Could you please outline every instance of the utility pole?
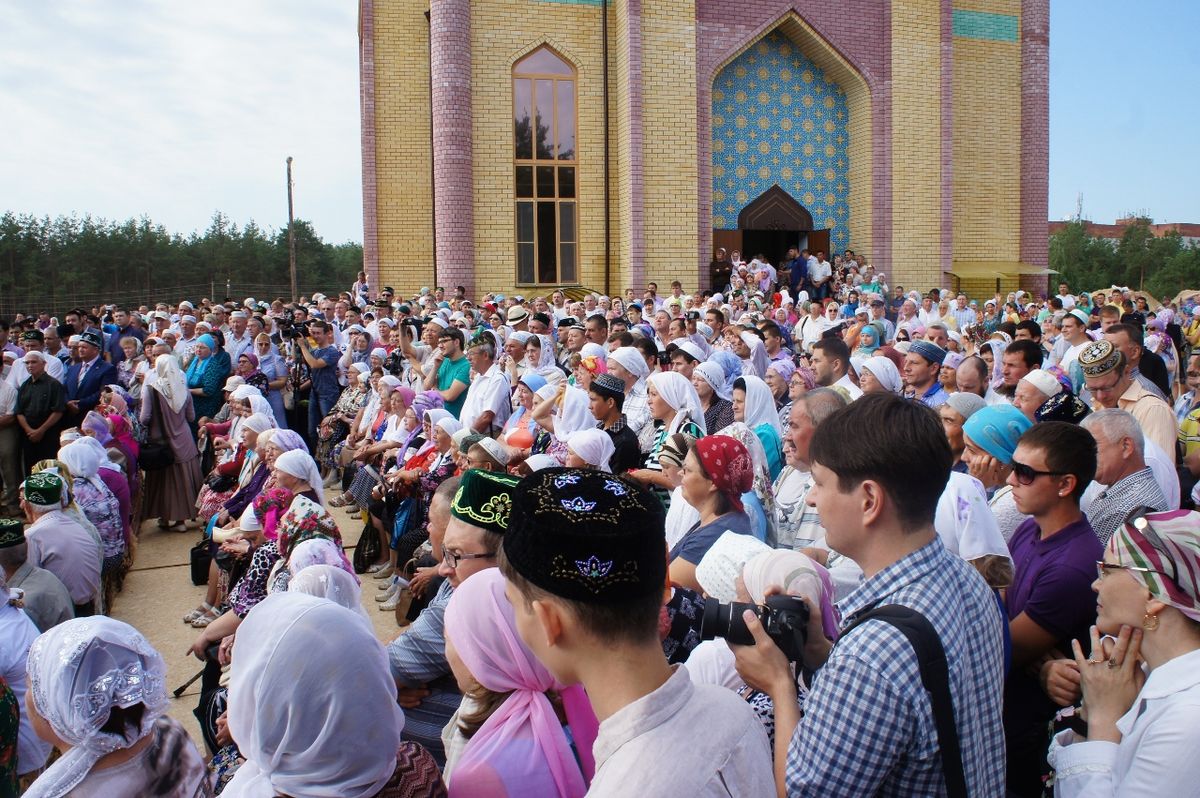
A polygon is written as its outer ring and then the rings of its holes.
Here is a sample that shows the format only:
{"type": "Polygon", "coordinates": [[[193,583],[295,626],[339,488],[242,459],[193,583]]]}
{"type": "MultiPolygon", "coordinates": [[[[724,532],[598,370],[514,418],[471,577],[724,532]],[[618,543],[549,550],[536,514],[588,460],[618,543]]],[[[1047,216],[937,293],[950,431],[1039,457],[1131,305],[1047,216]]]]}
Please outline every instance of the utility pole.
{"type": "Polygon", "coordinates": [[[288,246],[290,281],[291,293],[293,302],[298,301],[298,295],[294,225],[293,202],[292,157],[288,156],[286,161],[287,165],[288,224],[288,246]]]}

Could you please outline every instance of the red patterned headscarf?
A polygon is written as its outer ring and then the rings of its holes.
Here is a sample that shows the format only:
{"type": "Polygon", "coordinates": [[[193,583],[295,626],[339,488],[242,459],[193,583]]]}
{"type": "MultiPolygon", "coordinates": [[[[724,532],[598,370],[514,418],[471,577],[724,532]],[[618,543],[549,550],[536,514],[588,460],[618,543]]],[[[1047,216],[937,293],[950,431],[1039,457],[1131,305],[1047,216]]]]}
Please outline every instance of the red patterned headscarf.
{"type": "Polygon", "coordinates": [[[753,487],[753,463],[750,453],[742,443],[734,438],[723,435],[710,435],[699,439],[696,443],[694,451],[706,473],[716,486],[728,499],[737,511],[744,511],[741,496],[753,487]]]}

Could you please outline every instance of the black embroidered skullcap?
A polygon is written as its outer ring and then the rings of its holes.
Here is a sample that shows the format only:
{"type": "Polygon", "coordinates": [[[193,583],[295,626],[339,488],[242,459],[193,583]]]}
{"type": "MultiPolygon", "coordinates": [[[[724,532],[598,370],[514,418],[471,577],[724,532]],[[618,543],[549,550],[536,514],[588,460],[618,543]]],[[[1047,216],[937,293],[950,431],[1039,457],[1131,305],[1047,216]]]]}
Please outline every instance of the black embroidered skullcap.
{"type": "Polygon", "coordinates": [[[515,491],[511,523],[503,545],[506,558],[516,572],[536,586],[564,599],[594,604],[622,603],[662,591],[666,580],[665,515],[661,502],[642,486],[622,477],[593,470],[557,468],[540,470],[522,480],[515,491]]]}
{"type": "Polygon", "coordinates": [[[1035,422],[1040,423],[1050,421],[1063,421],[1075,424],[1080,423],[1090,412],[1089,408],[1075,395],[1067,391],[1063,391],[1053,396],[1035,410],[1035,422]]]}
{"type": "Polygon", "coordinates": [[[504,534],[510,529],[510,514],[513,504],[513,490],[519,480],[506,474],[472,469],[464,473],[451,505],[451,515],[466,523],[497,534],[504,534]]]}
{"type": "Polygon", "coordinates": [[[615,400],[619,403],[623,403],[625,396],[625,387],[623,381],[611,374],[607,373],[602,373],[593,378],[590,388],[591,391],[604,398],[611,398],[615,400]]]}
{"type": "Polygon", "coordinates": [[[100,334],[93,330],[89,329],[80,334],[80,342],[89,344],[99,349],[103,349],[103,339],[100,334]]]}
{"type": "Polygon", "coordinates": [[[16,546],[26,541],[23,524],[19,519],[4,518],[0,520],[0,549],[16,546]]]}
{"type": "Polygon", "coordinates": [[[42,342],[44,342],[44,335],[41,330],[33,329],[32,329],[22,331],[19,337],[20,341],[32,340],[42,342]]]}

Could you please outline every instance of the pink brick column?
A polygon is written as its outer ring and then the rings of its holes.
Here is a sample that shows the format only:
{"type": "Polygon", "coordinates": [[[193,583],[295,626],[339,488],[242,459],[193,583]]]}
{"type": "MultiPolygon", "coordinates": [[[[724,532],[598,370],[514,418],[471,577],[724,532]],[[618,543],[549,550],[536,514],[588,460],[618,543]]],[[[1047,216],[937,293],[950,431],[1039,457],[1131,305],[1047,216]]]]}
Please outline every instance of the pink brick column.
{"type": "MultiPolygon", "coordinates": [[[[950,288],[951,279],[947,274],[953,267],[953,171],[954,164],[953,115],[953,61],[952,0],[942,0],[940,41],[941,57],[941,151],[940,155],[941,175],[941,233],[940,237],[942,274],[938,285],[943,288],[950,288]]],[[[916,290],[928,290],[923,285],[916,290]]]]}
{"type": "MultiPolygon", "coordinates": [[[[1048,235],[1047,231],[1048,207],[1049,17],[1049,0],[1023,0],[1020,37],[1022,66],[1021,79],[1021,220],[1020,257],[1023,262],[1037,266],[1046,266],[1048,262],[1048,235]]],[[[1023,276],[1019,282],[1024,290],[1036,292],[1047,290],[1047,280],[1039,276],[1023,276]]]]}
{"type": "Polygon", "coordinates": [[[360,62],[360,131],[362,166],[363,230],[363,266],[374,292],[380,290],[379,255],[377,217],[375,110],[374,17],[374,0],[360,0],[359,14],[360,62]]]}
{"type": "Polygon", "coordinates": [[[460,284],[466,286],[470,295],[474,293],[474,264],[470,9],[470,0],[433,0],[430,13],[435,251],[438,284],[449,287],[460,284]]]}
{"type": "Polygon", "coordinates": [[[642,111],[643,99],[642,68],[641,0],[625,0],[628,19],[626,39],[619,44],[618,50],[622,52],[627,60],[628,70],[628,100],[630,161],[628,167],[630,178],[630,200],[628,228],[630,240],[629,282],[639,297],[646,286],[645,263],[643,141],[642,111]]]}

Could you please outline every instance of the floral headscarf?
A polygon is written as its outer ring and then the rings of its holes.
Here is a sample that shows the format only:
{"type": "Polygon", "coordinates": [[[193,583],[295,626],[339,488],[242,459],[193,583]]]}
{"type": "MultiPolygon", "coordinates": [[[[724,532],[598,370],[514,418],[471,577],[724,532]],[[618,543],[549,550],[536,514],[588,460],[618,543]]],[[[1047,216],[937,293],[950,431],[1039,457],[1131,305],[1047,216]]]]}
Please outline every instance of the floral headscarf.
{"type": "Polygon", "coordinates": [[[334,540],[341,549],[341,536],[337,524],[327,510],[321,505],[304,496],[300,495],[294,498],[289,508],[280,520],[278,530],[278,546],[281,558],[286,562],[295,546],[302,541],[323,537],[334,540]]]}

